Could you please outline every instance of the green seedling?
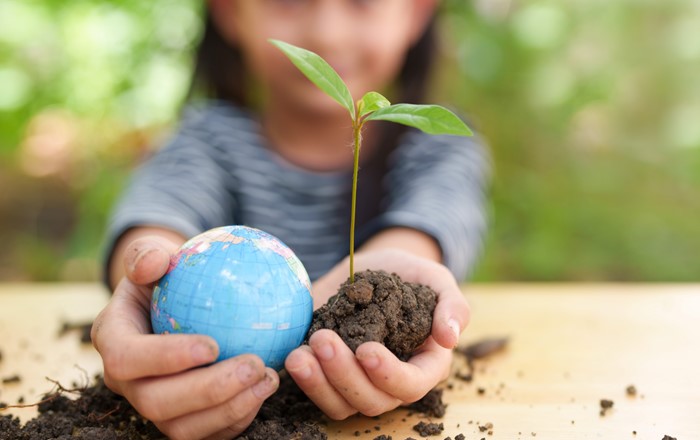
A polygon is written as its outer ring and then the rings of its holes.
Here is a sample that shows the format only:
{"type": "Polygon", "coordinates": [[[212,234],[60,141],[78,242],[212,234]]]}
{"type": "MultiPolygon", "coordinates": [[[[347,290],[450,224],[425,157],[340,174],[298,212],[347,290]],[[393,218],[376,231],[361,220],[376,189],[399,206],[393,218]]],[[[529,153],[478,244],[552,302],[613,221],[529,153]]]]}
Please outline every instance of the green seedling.
{"type": "Polygon", "coordinates": [[[362,128],[366,122],[374,120],[390,121],[419,129],[429,134],[443,134],[465,136],[471,136],[472,132],[462,120],[449,110],[438,105],[391,104],[387,98],[375,91],[369,91],[355,103],[348,88],[336,71],[321,57],[313,52],[279,40],[269,39],[270,43],[278,47],[305,76],[320,89],[348,110],[352,121],[353,135],[353,173],[349,253],[350,271],[350,280],[354,283],[354,248],[356,201],[359,161],[362,137],[362,128]]]}

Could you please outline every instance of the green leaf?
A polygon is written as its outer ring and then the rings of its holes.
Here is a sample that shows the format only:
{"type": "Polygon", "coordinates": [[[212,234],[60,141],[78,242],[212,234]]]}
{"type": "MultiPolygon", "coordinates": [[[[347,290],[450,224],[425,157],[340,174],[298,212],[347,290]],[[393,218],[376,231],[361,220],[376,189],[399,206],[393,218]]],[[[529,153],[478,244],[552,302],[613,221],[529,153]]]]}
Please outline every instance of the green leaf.
{"type": "Polygon", "coordinates": [[[358,103],[358,109],[361,117],[367,114],[386,107],[390,106],[391,104],[389,100],[379,93],[371,91],[371,92],[366,93],[358,103]]]}
{"type": "Polygon", "coordinates": [[[432,105],[396,104],[388,107],[381,108],[368,116],[365,121],[374,120],[383,120],[390,121],[417,128],[429,134],[445,134],[467,136],[474,134],[462,120],[449,110],[441,106],[432,105]]]}
{"type": "Polygon", "coordinates": [[[268,41],[280,49],[305,76],[320,89],[347,109],[355,120],[355,109],[352,97],[346,85],[338,74],[325,60],[315,53],[279,40],[269,39],[268,41]]]}

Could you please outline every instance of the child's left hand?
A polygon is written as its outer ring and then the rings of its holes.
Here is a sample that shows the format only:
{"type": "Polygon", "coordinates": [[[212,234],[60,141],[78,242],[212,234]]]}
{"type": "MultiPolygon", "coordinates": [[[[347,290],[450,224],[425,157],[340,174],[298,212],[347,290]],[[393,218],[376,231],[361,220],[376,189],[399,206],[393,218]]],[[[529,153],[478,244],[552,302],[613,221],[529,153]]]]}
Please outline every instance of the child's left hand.
{"type": "MultiPolygon", "coordinates": [[[[419,399],[449,375],[452,358],[452,350],[456,345],[460,334],[469,322],[469,306],[452,274],[443,265],[397,250],[379,250],[356,254],[355,263],[357,272],[366,268],[380,269],[396,273],[404,280],[428,285],[438,293],[438,301],[434,312],[431,336],[407,362],[402,362],[383,345],[376,342],[365,342],[353,353],[335,332],[328,330],[319,330],[310,337],[309,344],[296,349],[286,358],[285,367],[297,384],[326,415],[333,419],[344,419],[358,412],[368,416],[375,416],[419,399]]],[[[314,300],[317,308],[331,296],[348,274],[347,258],[314,284],[314,300]]]]}

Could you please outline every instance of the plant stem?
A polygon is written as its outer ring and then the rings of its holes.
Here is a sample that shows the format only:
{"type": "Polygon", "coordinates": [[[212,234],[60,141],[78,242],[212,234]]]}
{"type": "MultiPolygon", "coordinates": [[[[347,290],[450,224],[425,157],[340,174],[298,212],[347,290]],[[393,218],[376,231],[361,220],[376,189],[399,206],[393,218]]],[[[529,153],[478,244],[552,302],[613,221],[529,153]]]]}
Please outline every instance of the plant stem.
{"type": "Polygon", "coordinates": [[[353,153],[353,170],[352,193],[351,209],[350,230],[349,264],[350,266],[350,282],[354,284],[354,250],[355,228],[358,174],[359,166],[359,157],[361,145],[361,134],[362,122],[359,118],[353,122],[353,136],[354,140],[353,153]]]}

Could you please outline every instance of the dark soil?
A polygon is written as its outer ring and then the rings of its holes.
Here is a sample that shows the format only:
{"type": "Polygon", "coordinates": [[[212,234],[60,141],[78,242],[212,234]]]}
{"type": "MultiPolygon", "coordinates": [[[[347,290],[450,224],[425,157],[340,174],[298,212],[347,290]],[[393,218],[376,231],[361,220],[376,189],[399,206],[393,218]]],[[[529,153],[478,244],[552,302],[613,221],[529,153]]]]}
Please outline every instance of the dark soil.
{"type": "Polygon", "coordinates": [[[322,426],[325,422],[323,414],[296,385],[294,381],[283,372],[280,376],[280,386],[277,392],[266,400],[251,425],[239,437],[246,440],[258,440],[279,439],[286,440],[303,439],[315,440],[328,439],[322,426]]]}
{"type": "Polygon", "coordinates": [[[400,359],[407,360],[416,349],[424,342],[431,332],[432,316],[436,303],[436,293],[427,286],[402,281],[398,275],[380,271],[356,272],[354,283],[347,281],[340,287],[338,293],[329,299],[328,303],[314,312],[311,326],[308,336],[321,329],[334,330],[354,352],[363,342],[374,341],[382,343],[400,359]]]}
{"type": "Polygon", "coordinates": [[[601,399],[600,402],[600,416],[604,416],[607,412],[608,411],[612,409],[614,405],[614,401],[607,399],[601,399]]]}
{"type": "Polygon", "coordinates": [[[69,332],[78,331],[80,334],[80,341],[87,344],[91,343],[91,334],[92,322],[72,322],[64,321],[59,329],[58,336],[61,337],[69,333],[69,332]]]}
{"type": "MultiPolygon", "coordinates": [[[[466,360],[466,368],[456,371],[455,377],[466,382],[472,382],[474,375],[474,361],[485,358],[502,351],[507,347],[509,340],[507,337],[498,337],[496,338],[486,338],[466,346],[456,348],[455,352],[464,356],[466,360]]],[[[484,387],[480,387],[476,389],[479,395],[483,395],[486,391],[484,387]]]]}
{"type": "Polygon", "coordinates": [[[506,348],[509,340],[507,337],[499,337],[495,338],[488,338],[469,345],[463,348],[458,348],[457,351],[464,355],[467,359],[471,361],[484,358],[501,351],[506,348]]]}
{"type": "Polygon", "coordinates": [[[435,388],[429,392],[420,400],[409,405],[410,410],[423,414],[429,417],[441,418],[445,415],[446,407],[442,400],[443,390],[441,389],[435,388]]]}
{"type": "Polygon", "coordinates": [[[6,384],[17,383],[21,382],[21,378],[19,375],[15,374],[10,376],[4,377],[2,379],[2,384],[6,384]]]}
{"type": "Polygon", "coordinates": [[[422,436],[425,437],[441,434],[444,429],[444,423],[428,423],[421,421],[412,428],[422,436]]]}
{"type": "Polygon", "coordinates": [[[18,419],[9,415],[0,417],[0,440],[39,440],[54,439],[58,440],[77,439],[111,440],[134,439],[166,439],[154,426],[141,417],[126,400],[110,391],[100,379],[93,386],[78,390],[67,390],[63,388],[46,395],[38,405],[39,415],[21,427],[18,419]],[[65,395],[73,393],[78,395],[78,399],[70,399],[65,395]]]}

